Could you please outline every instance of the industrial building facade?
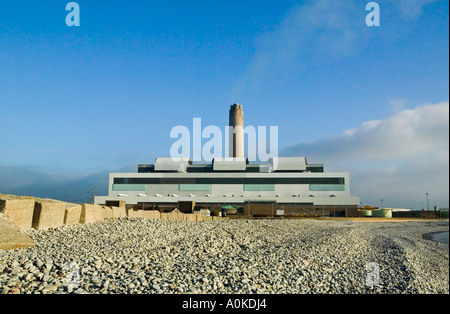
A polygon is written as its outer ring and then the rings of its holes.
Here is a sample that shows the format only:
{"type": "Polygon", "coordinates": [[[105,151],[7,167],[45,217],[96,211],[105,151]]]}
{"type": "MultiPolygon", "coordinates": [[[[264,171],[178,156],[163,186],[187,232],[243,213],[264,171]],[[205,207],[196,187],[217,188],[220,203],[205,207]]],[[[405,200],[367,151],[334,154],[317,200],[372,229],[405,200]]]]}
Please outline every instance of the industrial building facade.
{"type": "Polygon", "coordinates": [[[218,209],[225,205],[230,205],[243,208],[250,207],[253,216],[267,216],[274,215],[281,210],[287,215],[292,214],[313,214],[329,216],[339,215],[344,216],[350,211],[356,210],[359,204],[359,198],[350,196],[350,181],[348,173],[323,173],[323,165],[308,165],[305,158],[279,158],[278,163],[279,170],[267,173],[259,172],[265,165],[248,164],[246,160],[234,159],[214,160],[211,165],[194,165],[188,160],[179,161],[163,158],[156,161],[155,165],[140,165],[137,173],[110,173],[108,196],[97,196],[94,201],[100,205],[112,200],[123,200],[132,205],[139,204],[162,208],[175,208],[179,202],[194,201],[197,206],[210,209],[218,209]]]}
{"type": "MultiPolygon", "coordinates": [[[[256,216],[295,215],[299,214],[333,216],[346,216],[352,211],[356,211],[360,202],[359,197],[352,197],[350,193],[350,182],[349,173],[326,173],[322,164],[308,164],[305,157],[287,157],[271,158],[268,164],[253,164],[243,157],[243,133],[233,139],[237,144],[230,145],[231,150],[229,158],[216,158],[209,164],[195,164],[189,159],[158,158],[154,165],[139,165],[137,173],[110,173],[108,196],[95,196],[96,204],[104,204],[108,201],[125,201],[130,205],[140,205],[156,208],[174,208],[181,202],[194,202],[199,207],[213,210],[229,205],[239,208],[241,212],[256,216]]],[[[232,105],[230,112],[230,126],[236,121],[243,126],[242,105],[232,105]]]]}

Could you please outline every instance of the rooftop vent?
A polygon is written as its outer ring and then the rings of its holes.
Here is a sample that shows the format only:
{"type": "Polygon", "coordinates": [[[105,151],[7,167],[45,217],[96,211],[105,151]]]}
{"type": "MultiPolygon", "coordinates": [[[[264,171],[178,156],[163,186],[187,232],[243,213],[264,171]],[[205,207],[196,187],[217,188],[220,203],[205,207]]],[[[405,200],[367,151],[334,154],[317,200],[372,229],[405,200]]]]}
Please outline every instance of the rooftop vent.
{"type": "Polygon", "coordinates": [[[270,168],[274,171],[306,171],[306,164],[307,166],[306,158],[302,157],[276,157],[274,158],[270,158],[270,168]]]}
{"type": "Polygon", "coordinates": [[[213,161],[213,171],[245,171],[247,166],[247,159],[245,158],[215,158],[213,161]]]}
{"type": "Polygon", "coordinates": [[[172,172],[185,173],[187,170],[187,166],[192,164],[193,163],[191,159],[187,158],[171,159],[173,158],[157,158],[155,164],[155,171],[164,172],[172,172]]]}

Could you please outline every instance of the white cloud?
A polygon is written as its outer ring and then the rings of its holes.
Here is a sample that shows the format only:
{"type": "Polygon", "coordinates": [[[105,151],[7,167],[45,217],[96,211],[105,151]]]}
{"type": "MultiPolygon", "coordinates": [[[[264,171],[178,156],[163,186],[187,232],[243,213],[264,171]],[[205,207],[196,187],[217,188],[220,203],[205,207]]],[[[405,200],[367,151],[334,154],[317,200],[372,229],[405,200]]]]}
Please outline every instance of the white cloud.
{"type": "Polygon", "coordinates": [[[407,158],[435,151],[439,151],[444,148],[448,149],[448,140],[449,106],[448,102],[438,104],[422,106],[414,109],[401,111],[386,120],[377,120],[364,122],[359,128],[345,131],[341,134],[332,138],[296,146],[295,150],[306,150],[311,154],[319,156],[332,154],[336,158],[375,160],[393,158],[407,158]]]}
{"type": "Polygon", "coordinates": [[[408,102],[404,99],[392,99],[388,102],[390,103],[392,112],[396,113],[398,112],[406,109],[406,102],[408,102]]]}
{"type": "Polygon", "coordinates": [[[289,10],[282,22],[274,28],[271,32],[267,32],[257,38],[255,55],[247,68],[235,84],[233,94],[238,95],[247,88],[256,87],[267,79],[272,78],[276,75],[280,80],[287,79],[289,75],[301,72],[305,67],[315,63],[339,57],[351,55],[361,48],[370,39],[362,33],[368,27],[361,27],[364,22],[364,9],[358,1],[351,0],[341,1],[315,0],[317,1],[307,1],[289,10]]]}
{"type": "Polygon", "coordinates": [[[425,192],[429,192],[440,206],[448,207],[449,193],[449,102],[445,102],[437,104],[428,104],[409,110],[400,111],[386,120],[365,122],[359,128],[345,131],[341,135],[311,143],[301,144],[287,149],[287,155],[296,155],[307,156],[312,163],[324,162],[327,170],[336,171],[349,171],[352,175],[352,182],[353,194],[358,195],[377,206],[380,197],[389,198],[394,206],[406,206],[418,208],[425,192]]]}
{"type": "MultiPolygon", "coordinates": [[[[309,67],[314,67],[316,63],[320,63],[341,58],[346,58],[357,55],[366,49],[375,35],[372,29],[365,24],[365,18],[368,13],[365,9],[367,3],[356,0],[335,1],[323,0],[307,0],[289,10],[280,24],[275,26],[272,31],[265,32],[255,40],[255,53],[252,59],[236,82],[231,93],[232,99],[237,99],[247,89],[260,88],[266,84],[270,86],[287,81],[293,76],[297,76],[309,67]]],[[[388,0],[380,1],[382,20],[385,15],[398,16],[403,20],[408,20],[400,26],[395,28],[395,35],[388,32],[382,35],[386,37],[396,37],[398,33],[410,28],[408,23],[422,15],[425,6],[438,0],[388,0]]]]}
{"type": "Polygon", "coordinates": [[[439,1],[437,0],[395,0],[395,2],[402,17],[408,19],[413,19],[418,17],[423,14],[423,8],[427,5],[434,2],[439,1]]]}

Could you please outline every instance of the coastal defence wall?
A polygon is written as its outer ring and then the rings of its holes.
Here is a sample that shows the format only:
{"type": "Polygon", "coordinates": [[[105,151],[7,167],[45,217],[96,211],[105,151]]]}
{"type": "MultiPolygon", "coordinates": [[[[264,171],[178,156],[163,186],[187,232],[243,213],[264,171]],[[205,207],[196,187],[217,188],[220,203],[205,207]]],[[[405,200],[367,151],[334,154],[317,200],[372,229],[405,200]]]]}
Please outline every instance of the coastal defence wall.
{"type": "Polygon", "coordinates": [[[185,214],[176,209],[169,213],[161,213],[155,210],[145,210],[127,209],[124,201],[108,204],[109,206],[103,206],[95,204],[75,204],[49,199],[43,199],[24,196],[19,196],[0,194],[0,214],[14,223],[20,230],[25,231],[32,229],[43,230],[69,225],[93,223],[107,219],[131,218],[154,219],[162,219],[172,221],[188,221],[192,222],[203,221],[209,221],[221,219],[221,217],[212,217],[201,214],[185,214]]]}
{"type": "Polygon", "coordinates": [[[23,197],[15,197],[8,195],[0,195],[0,213],[7,217],[18,227],[22,230],[28,230],[32,228],[34,209],[35,203],[35,199],[31,198],[23,197]]]}

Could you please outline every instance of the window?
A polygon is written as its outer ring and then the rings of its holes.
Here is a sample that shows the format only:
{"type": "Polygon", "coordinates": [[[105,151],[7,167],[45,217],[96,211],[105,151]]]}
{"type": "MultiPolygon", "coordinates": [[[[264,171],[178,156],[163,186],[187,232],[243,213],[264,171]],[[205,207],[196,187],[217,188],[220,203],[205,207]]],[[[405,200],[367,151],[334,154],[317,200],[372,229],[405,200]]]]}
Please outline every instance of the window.
{"type": "Polygon", "coordinates": [[[300,184],[306,184],[313,185],[328,185],[333,186],[345,184],[345,178],[277,178],[220,178],[214,177],[216,178],[114,178],[114,184],[132,184],[136,185],[155,184],[155,185],[164,184],[191,185],[202,185],[221,184],[226,185],[230,184],[239,185],[265,185],[300,184]]]}
{"type": "Polygon", "coordinates": [[[114,184],[112,188],[113,191],[145,191],[146,189],[145,185],[129,184],[114,184]]]}
{"type": "Polygon", "coordinates": [[[244,185],[244,191],[275,191],[275,185],[244,185]]]}
{"type": "Polygon", "coordinates": [[[210,191],[210,185],[200,184],[180,184],[179,187],[179,191],[210,191]]]}
{"type": "Polygon", "coordinates": [[[309,188],[311,192],[312,191],[345,191],[345,185],[341,184],[321,184],[323,185],[317,184],[311,184],[309,188]]]}

